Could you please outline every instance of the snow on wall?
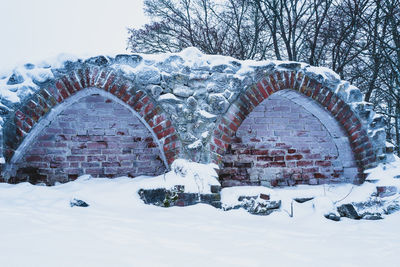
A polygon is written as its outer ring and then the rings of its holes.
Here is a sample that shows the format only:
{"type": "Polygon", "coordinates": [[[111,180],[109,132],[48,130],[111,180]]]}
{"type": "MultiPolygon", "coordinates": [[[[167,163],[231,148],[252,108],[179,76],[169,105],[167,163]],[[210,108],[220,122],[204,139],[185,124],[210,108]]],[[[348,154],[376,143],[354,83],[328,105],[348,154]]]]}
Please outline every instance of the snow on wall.
{"type": "Polygon", "coordinates": [[[97,88],[109,92],[131,106],[150,126],[164,150],[166,159],[169,165],[176,158],[180,157],[199,162],[220,162],[231,142],[231,138],[247,115],[260,103],[270,95],[283,89],[293,89],[308,97],[330,113],[344,128],[359,167],[365,169],[375,166],[377,162],[390,160],[391,155],[386,153],[383,118],[374,113],[371,104],[362,101],[362,95],[359,90],[345,81],[341,81],[337,74],[325,68],[316,68],[303,63],[271,61],[241,61],[228,57],[203,54],[195,48],[188,48],[179,53],[171,54],[147,55],[143,54],[107,56],[100,56],[87,59],[65,58],[52,64],[33,65],[29,64],[16,68],[12,73],[0,77],[0,122],[3,128],[1,152],[4,156],[6,163],[11,161],[21,143],[39,121],[46,117],[50,110],[77,92],[86,88],[97,88]]]}

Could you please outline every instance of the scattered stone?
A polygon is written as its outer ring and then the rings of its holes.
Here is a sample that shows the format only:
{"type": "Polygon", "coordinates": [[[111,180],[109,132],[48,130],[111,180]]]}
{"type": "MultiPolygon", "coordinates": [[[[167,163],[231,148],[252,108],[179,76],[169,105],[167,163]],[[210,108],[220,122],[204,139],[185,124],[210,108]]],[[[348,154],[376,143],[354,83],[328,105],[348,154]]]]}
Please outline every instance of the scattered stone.
{"type": "Polygon", "coordinates": [[[70,206],[73,207],[75,206],[80,207],[87,207],[90,205],[85,202],[85,201],[74,198],[74,199],[70,201],[70,206]]]}
{"type": "Polygon", "coordinates": [[[138,192],[138,193],[140,197],[144,202],[146,204],[153,204],[159,206],[163,203],[166,198],[166,189],[162,188],[158,188],[160,189],[140,189],[138,192]]]}
{"type": "Polygon", "coordinates": [[[347,217],[351,219],[355,219],[357,220],[361,219],[361,218],[357,212],[352,204],[344,204],[338,207],[337,206],[337,210],[341,217],[347,217]]]}
{"type": "Polygon", "coordinates": [[[222,205],[221,201],[216,201],[211,203],[210,204],[210,205],[218,209],[222,209],[222,205]]]}
{"type": "Polygon", "coordinates": [[[279,209],[281,205],[281,201],[274,201],[261,199],[259,196],[239,196],[238,201],[241,203],[232,207],[225,207],[224,210],[226,210],[237,209],[242,208],[248,211],[249,213],[257,215],[268,215],[275,211],[279,209]]]}
{"type": "Polygon", "coordinates": [[[244,207],[249,213],[257,215],[268,215],[272,213],[274,211],[280,208],[281,204],[281,201],[260,201],[252,200],[250,205],[245,205],[244,207]]]}
{"type": "Polygon", "coordinates": [[[257,196],[239,196],[238,199],[238,201],[242,201],[247,200],[256,199],[259,197],[257,196]]]}
{"type": "Polygon", "coordinates": [[[194,205],[199,203],[203,203],[211,205],[217,208],[221,208],[221,197],[219,193],[204,194],[192,193],[184,193],[184,185],[176,185],[173,189],[169,190],[164,188],[154,189],[139,189],[138,193],[140,197],[144,202],[146,204],[150,204],[162,207],[165,207],[182,206],[180,207],[194,205]]]}
{"type": "Polygon", "coordinates": [[[377,196],[382,198],[392,196],[396,194],[397,192],[398,191],[396,186],[378,186],[376,187],[377,191],[377,196]]]}
{"type": "Polygon", "coordinates": [[[340,216],[336,215],[338,214],[332,213],[327,213],[329,214],[325,214],[324,217],[330,220],[336,221],[340,221],[340,216]]]}
{"type": "Polygon", "coordinates": [[[259,197],[264,200],[270,200],[270,195],[266,194],[260,193],[259,197]]]}
{"type": "Polygon", "coordinates": [[[221,197],[219,193],[213,193],[209,194],[200,194],[200,199],[202,203],[209,203],[217,201],[220,201],[221,199],[221,197]]]}
{"type": "Polygon", "coordinates": [[[295,201],[298,203],[304,203],[306,202],[314,199],[314,197],[310,197],[306,198],[308,197],[305,197],[301,198],[294,198],[294,202],[295,201]]]}
{"type": "Polygon", "coordinates": [[[384,213],[387,215],[393,214],[394,213],[400,211],[400,206],[398,202],[393,202],[391,203],[385,208],[384,213]]]}
{"type": "Polygon", "coordinates": [[[383,219],[382,215],[379,213],[370,213],[368,212],[362,215],[362,219],[369,220],[379,220],[383,219]]]}

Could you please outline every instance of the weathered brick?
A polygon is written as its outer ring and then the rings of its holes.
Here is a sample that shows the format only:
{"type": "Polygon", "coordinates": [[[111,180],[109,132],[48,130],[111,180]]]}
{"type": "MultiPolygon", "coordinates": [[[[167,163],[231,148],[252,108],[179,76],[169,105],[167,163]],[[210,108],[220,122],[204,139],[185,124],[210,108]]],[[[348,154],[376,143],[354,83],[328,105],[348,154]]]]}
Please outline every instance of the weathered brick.
{"type": "Polygon", "coordinates": [[[115,73],[111,72],[107,78],[107,79],[103,87],[103,88],[105,91],[109,91],[109,90],[113,84],[116,78],[116,77],[115,73]]]}
{"type": "Polygon", "coordinates": [[[75,92],[75,90],[67,77],[68,76],[63,76],[61,79],[65,86],[65,87],[70,95],[74,94],[75,92]]]}
{"type": "MultiPolygon", "coordinates": [[[[101,96],[88,96],[64,110],[51,122],[51,126],[47,128],[37,137],[37,141],[29,147],[21,161],[17,163],[18,168],[22,169],[29,166],[37,169],[42,173],[48,173],[41,181],[50,184],[56,181],[64,182],[73,179],[82,174],[91,174],[95,177],[135,176],[144,174],[155,175],[161,173],[165,168],[161,159],[161,152],[153,139],[152,135],[136,116],[120,116],[125,113],[125,107],[115,103],[110,106],[110,100],[101,96]],[[150,173],[138,172],[138,167],[133,167],[134,163],[149,166],[150,173]],[[112,133],[112,136],[106,136],[106,132],[112,133]],[[101,114],[106,114],[103,118],[101,114]],[[115,131],[107,131],[111,129],[115,131]]],[[[166,137],[164,141],[171,150],[165,153],[170,164],[179,153],[179,140],[173,129],[169,120],[165,120],[165,115],[156,117],[164,120],[160,121],[166,128],[161,131],[166,137]]],[[[34,111],[28,107],[16,113],[15,120],[21,127],[21,135],[26,135],[23,129],[28,130],[34,122],[29,116],[36,116],[34,111]]],[[[31,103],[31,107],[36,110],[43,99],[36,98],[36,102],[31,103]]]]}
{"type": "Polygon", "coordinates": [[[103,88],[110,71],[107,69],[101,69],[100,73],[97,78],[94,82],[94,86],[97,88],[101,89],[103,88]]]}
{"type": "Polygon", "coordinates": [[[286,160],[299,160],[303,158],[303,155],[287,155],[286,158],[286,160]]]}
{"type": "Polygon", "coordinates": [[[256,98],[252,90],[250,89],[246,91],[246,95],[247,97],[250,101],[255,108],[260,102],[256,99],[256,98]]]}
{"type": "Polygon", "coordinates": [[[280,89],[289,89],[291,88],[290,81],[290,77],[291,73],[286,71],[284,73],[283,71],[285,83],[284,84],[285,87],[283,88],[280,89]]]}
{"type": "Polygon", "coordinates": [[[262,83],[262,81],[261,81],[257,83],[257,86],[258,90],[260,93],[264,98],[264,99],[268,98],[269,94],[268,93],[264,87],[262,83]]]}
{"type": "Polygon", "coordinates": [[[300,89],[301,84],[304,76],[304,73],[300,71],[298,71],[294,79],[294,84],[293,89],[299,91],[300,89]]]}
{"type": "MultiPolygon", "coordinates": [[[[222,158],[222,164],[229,169],[229,174],[223,172],[222,180],[229,179],[250,182],[250,173],[259,173],[258,176],[251,176],[251,179],[262,179],[270,181],[276,175],[280,176],[279,184],[308,184],[311,179],[322,179],[336,182],[341,179],[341,172],[332,172],[332,161],[337,160],[337,156],[329,155],[331,149],[336,149],[336,145],[329,140],[329,136],[325,127],[321,126],[319,121],[306,113],[299,115],[293,119],[286,119],[292,111],[291,103],[279,104],[278,97],[272,96],[267,101],[262,103],[242,121],[241,125],[236,132],[229,128],[231,124],[236,125],[233,121],[239,118],[236,113],[240,110],[237,105],[233,105],[218,126],[213,136],[218,138],[210,148],[218,153],[224,153],[225,147],[222,138],[225,134],[230,136],[231,146],[228,147],[226,156],[222,158]],[[250,168],[242,167],[250,161],[255,163],[250,168]],[[264,149],[254,148],[255,144],[266,147],[264,149]],[[268,101],[273,101],[268,106],[268,101]],[[313,147],[313,152],[308,148],[313,147]],[[268,169],[264,174],[263,169],[268,169]],[[275,132],[275,136],[270,135],[275,132]]],[[[310,81],[305,92],[311,97],[313,90],[321,85],[315,81],[310,81]]],[[[349,112],[346,108],[342,107],[339,112],[349,112]]],[[[346,114],[343,118],[349,117],[346,114]]],[[[229,142],[228,138],[224,141],[229,142]]]]}
{"type": "Polygon", "coordinates": [[[278,86],[275,78],[273,74],[271,74],[267,77],[269,77],[269,82],[272,86],[272,88],[273,88],[275,92],[279,91],[279,87],[278,86]]]}
{"type": "Polygon", "coordinates": [[[172,127],[170,127],[166,129],[161,132],[160,131],[157,135],[157,138],[160,139],[165,137],[169,137],[168,136],[173,134],[174,132],[175,134],[175,129],[172,127]]]}
{"type": "Polygon", "coordinates": [[[67,99],[69,96],[69,95],[66,89],[65,88],[65,87],[61,80],[60,80],[58,81],[57,81],[55,85],[56,85],[56,89],[57,88],[59,93],[63,99],[67,99]]]}
{"type": "Polygon", "coordinates": [[[308,77],[306,75],[303,79],[301,85],[300,83],[300,87],[299,91],[304,94],[306,95],[306,91],[309,81],[308,77]]]}
{"type": "Polygon", "coordinates": [[[78,75],[77,71],[72,71],[68,76],[68,78],[71,82],[72,86],[73,86],[75,91],[79,91],[83,89],[83,86],[82,86],[78,77],[78,75]]]}
{"type": "Polygon", "coordinates": [[[98,67],[90,67],[89,70],[89,86],[95,87],[93,86],[95,86],[95,82],[99,73],[99,71],[100,71],[98,67]]]}
{"type": "Polygon", "coordinates": [[[251,88],[251,90],[259,103],[261,103],[265,98],[261,93],[258,88],[254,86],[254,87],[251,88]]]}

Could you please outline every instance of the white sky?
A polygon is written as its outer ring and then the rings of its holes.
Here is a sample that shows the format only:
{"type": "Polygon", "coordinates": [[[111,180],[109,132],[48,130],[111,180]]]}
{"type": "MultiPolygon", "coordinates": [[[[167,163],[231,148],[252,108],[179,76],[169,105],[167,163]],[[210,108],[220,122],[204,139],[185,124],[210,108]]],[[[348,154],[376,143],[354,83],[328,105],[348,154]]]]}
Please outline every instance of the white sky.
{"type": "Polygon", "coordinates": [[[32,63],[54,57],[61,53],[80,55],[92,55],[106,53],[126,53],[126,40],[128,36],[126,28],[134,26],[139,27],[148,21],[143,12],[143,0],[0,0],[0,71],[13,69],[17,64],[32,63]]]}

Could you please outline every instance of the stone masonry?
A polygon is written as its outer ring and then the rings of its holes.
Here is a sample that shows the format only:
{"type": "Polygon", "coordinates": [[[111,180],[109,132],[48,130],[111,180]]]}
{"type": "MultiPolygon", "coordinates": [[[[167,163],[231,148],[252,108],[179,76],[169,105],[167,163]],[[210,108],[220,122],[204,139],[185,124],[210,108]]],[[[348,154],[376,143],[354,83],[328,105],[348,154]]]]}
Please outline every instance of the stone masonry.
{"type": "Polygon", "coordinates": [[[341,80],[337,74],[327,69],[313,67],[302,63],[270,61],[240,61],[229,57],[205,55],[194,48],[188,48],[180,53],[155,55],[118,55],[114,57],[99,56],[84,60],[76,59],[39,66],[27,64],[0,78],[0,97],[2,173],[2,180],[18,182],[38,177],[38,181],[46,181],[50,184],[56,181],[64,182],[84,173],[91,173],[96,176],[108,176],[148,174],[152,175],[169,169],[170,164],[177,158],[184,158],[203,163],[214,162],[220,166],[221,181],[241,181],[245,184],[283,185],[297,183],[362,182],[364,178],[363,171],[382,162],[391,161],[391,148],[386,148],[384,120],[373,112],[372,105],[363,101],[361,92],[349,83],[341,80]],[[239,160],[236,172],[226,168],[235,168],[235,161],[228,162],[228,158],[238,153],[240,145],[252,149],[240,155],[251,163],[239,160]],[[259,150],[262,155],[254,156],[255,148],[260,144],[277,147],[281,144],[284,155],[272,155],[272,149],[259,150]],[[283,119],[287,113],[299,114],[301,129],[294,129],[300,124],[283,119]],[[309,137],[309,149],[299,146],[301,137],[309,137]],[[38,159],[38,152],[46,153],[48,158],[38,159]],[[135,145],[148,150],[139,152],[134,150],[135,145]],[[113,120],[121,130],[114,132],[113,120]],[[298,132],[289,132],[302,130],[307,136],[303,136],[298,132]],[[259,127],[256,131],[249,133],[250,124],[252,129],[259,127]],[[56,156],[50,151],[63,151],[56,156]],[[96,155],[100,161],[90,161],[96,155]],[[108,104],[114,107],[107,113],[108,104]],[[80,110],[79,114],[70,115],[76,110],[80,110]],[[279,96],[288,100],[275,100],[279,96]],[[82,154],[77,154],[80,145],[82,154]],[[65,124],[71,118],[71,125],[65,124]],[[259,118],[262,111],[265,117],[259,118]],[[279,119],[282,123],[273,123],[279,119]],[[143,153],[148,156],[140,158],[143,153]],[[81,124],[85,127],[75,127],[81,124]]]}

